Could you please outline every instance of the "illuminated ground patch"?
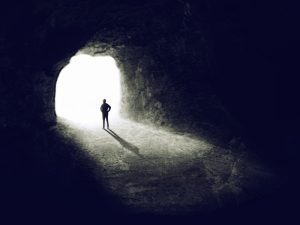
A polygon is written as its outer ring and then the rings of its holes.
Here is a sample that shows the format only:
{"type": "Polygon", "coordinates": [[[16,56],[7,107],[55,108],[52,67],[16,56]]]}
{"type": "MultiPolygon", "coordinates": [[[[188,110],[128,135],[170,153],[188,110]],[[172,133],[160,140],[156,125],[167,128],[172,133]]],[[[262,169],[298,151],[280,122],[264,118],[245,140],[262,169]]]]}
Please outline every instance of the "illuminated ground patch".
{"type": "Polygon", "coordinates": [[[168,214],[183,214],[198,211],[208,211],[231,204],[239,204],[245,200],[261,194],[272,187],[274,176],[260,163],[253,159],[244,151],[234,151],[217,147],[196,136],[186,133],[175,133],[152,127],[120,119],[111,124],[111,130],[102,130],[100,126],[90,129],[79,129],[60,121],[58,129],[65,137],[71,138],[98,164],[97,168],[92,168],[94,176],[109,191],[118,197],[133,212],[144,212],[168,214]]]}

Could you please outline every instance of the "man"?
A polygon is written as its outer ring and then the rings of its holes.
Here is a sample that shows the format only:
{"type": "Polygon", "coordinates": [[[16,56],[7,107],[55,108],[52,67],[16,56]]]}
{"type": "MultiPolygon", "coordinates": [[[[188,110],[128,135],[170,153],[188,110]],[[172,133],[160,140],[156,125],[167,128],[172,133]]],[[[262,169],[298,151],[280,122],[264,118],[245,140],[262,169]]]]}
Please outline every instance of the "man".
{"type": "Polygon", "coordinates": [[[111,106],[110,105],[106,103],[106,98],[105,100],[104,98],[103,103],[100,108],[101,112],[102,112],[103,124],[103,129],[105,129],[105,118],[107,123],[107,128],[109,129],[108,114],[108,113],[111,109],[111,106]]]}

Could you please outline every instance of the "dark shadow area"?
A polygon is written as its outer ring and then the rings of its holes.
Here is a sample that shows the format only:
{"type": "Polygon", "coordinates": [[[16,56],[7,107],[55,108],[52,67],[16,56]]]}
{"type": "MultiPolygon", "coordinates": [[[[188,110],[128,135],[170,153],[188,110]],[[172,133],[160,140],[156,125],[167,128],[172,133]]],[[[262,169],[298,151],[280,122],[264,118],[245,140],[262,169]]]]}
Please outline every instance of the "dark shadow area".
{"type": "Polygon", "coordinates": [[[96,221],[99,221],[99,214],[102,221],[109,221],[116,215],[122,215],[124,208],[118,199],[102,187],[101,181],[95,179],[93,171],[99,165],[85,153],[80,148],[74,141],[63,137],[57,132],[57,129],[49,130],[41,128],[33,128],[30,130],[10,130],[0,131],[2,141],[1,146],[1,180],[0,195],[1,201],[0,224],[19,224],[25,221],[34,224],[60,224],[64,223],[81,224],[92,224],[96,221]]]}
{"type": "Polygon", "coordinates": [[[115,132],[108,128],[109,129],[103,129],[108,133],[121,144],[122,147],[125,148],[130,151],[142,158],[143,158],[143,154],[142,156],[139,152],[139,148],[132,144],[128,142],[116,134],[115,132]]]}
{"type": "MultiPolygon", "coordinates": [[[[190,217],[147,215],[141,214],[134,217],[136,224],[291,224],[294,220],[299,221],[298,210],[299,206],[299,136],[300,116],[299,93],[298,62],[299,46],[298,7],[288,2],[274,1],[270,4],[262,1],[182,0],[178,1],[162,0],[116,0],[112,1],[96,0],[35,0],[31,1],[3,1],[0,16],[0,88],[1,92],[0,107],[0,174],[0,207],[0,224],[33,224],[29,219],[39,224],[108,224],[119,219],[124,225],[122,204],[103,188],[93,176],[93,171],[100,167],[73,141],[59,136],[51,126],[56,124],[55,105],[55,85],[59,72],[74,54],[84,47],[96,46],[90,53],[108,54],[115,58],[124,76],[124,85],[127,95],[122,101],[127,103],[132,120],[154,122],[160,126],[170,126],[180,130],[194,130],[200,135],[227,147],[234,143],[237,148],[245,143],[249,151],[281,173],[287,180],[280,191],[267,194],[245,204],[224,208],[206,215],[200,214],[190,217]],[[183,109],[188,110],[190,116],[183,116],[183,109]]],[[[125,148],[140,156],[139,149],[112,132],[106,131],[125,148]]]]}

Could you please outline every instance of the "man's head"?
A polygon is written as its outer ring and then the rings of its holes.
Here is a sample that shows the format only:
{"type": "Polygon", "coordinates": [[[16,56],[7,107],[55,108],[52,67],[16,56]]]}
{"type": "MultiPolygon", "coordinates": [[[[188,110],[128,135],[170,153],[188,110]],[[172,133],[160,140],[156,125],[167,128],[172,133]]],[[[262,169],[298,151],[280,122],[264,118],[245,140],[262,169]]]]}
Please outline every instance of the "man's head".
{"type": "Polygon", "coordinates": [[[103,99],[103,103],[106,103],[106,99],[103,99]]]}

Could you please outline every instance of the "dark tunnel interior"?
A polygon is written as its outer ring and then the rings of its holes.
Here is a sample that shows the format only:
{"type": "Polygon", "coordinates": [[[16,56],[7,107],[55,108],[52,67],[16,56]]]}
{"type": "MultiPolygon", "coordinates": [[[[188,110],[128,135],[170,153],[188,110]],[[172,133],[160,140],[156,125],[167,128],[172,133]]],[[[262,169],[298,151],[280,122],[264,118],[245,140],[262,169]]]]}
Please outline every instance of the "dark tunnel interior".
{"type": "MultiPolygon", "coordinates": [[[[287,49],[297,49],[292,45],[299,35],[289,31],[296,21],[296,13],[275,2],[269,4],[257,1],[181,0],[154,0],[148,1],[126,0],[46,0],[8,1],[1,7],[0,22],[0,89],[1,175],[1,218],[12,224],[26,221],[42,224],[64,223],[95,224],[117,224],[119,220],[129,224],[221,224],[259,224],[275,222],[288,223],[296,218],[297,181],[299,136],[299,111],[297,95],[297,81],[285,79],[286,74],[295,74],[292,60],[278,58],[282,56],[293,55],[287,49]],[[275,184],[266,185],[262,193],[253,193],[246,188],[242,192],[251,192],[251,197],[237,197],[233,203],[225,198],[224,202],[209,212],[203,212],[201,207],[193,204],[193,212],[182,215],[180,206],[172,205],[175,211],[169,214],[145,212],[124,205],[120,198],[105,188],[105,178],[96,180],[92,171],[99,167],[98,161],[82,149],[77,140],[60,135],[59,131],[66,129],[58,121],[55,111],[55,89],[59,74],[78,51],[94,56],[110,56],[114,58],[121,73],[121,116],[131,121],[173,131],[180,136],[190,132],[201,137],[227,154],[227,148],[235,154],[242,152],[250,153],[277,175],[275,184]]],[[[123,147],[138,153],[136,157],[143,159],[143,151],[112,131],[111,136],[123,147]]]]}

